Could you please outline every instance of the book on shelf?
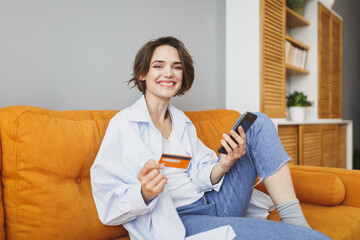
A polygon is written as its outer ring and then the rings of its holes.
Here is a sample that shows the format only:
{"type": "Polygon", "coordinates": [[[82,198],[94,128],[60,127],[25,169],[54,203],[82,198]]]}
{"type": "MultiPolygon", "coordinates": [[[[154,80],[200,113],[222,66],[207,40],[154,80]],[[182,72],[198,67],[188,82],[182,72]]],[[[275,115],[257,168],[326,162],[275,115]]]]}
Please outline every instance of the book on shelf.
{"type": "Polygon", "coordinates": [[[304,50],[303,55],[301,61],[301,67],[299,68],[305,69],[306,62],[307,56],[307,52],[309,51],[304,50]]]}
{"type": "Polygon", "coordinates": [[[290,41],[286,40],[285,45],[285,57],[286,63],[298,68],[305,69],[306,62],[307,56],[307,50],[305,49],[300,48],[291,43],[290,41]]]}
{"type": "Polygon", "coordinates": [[[285,45],[285,57],[286,63],[290,64],[290,59],[292,59],[293,51],[294,51],[294,47],[290,42],[286,40],[285,45]]]}

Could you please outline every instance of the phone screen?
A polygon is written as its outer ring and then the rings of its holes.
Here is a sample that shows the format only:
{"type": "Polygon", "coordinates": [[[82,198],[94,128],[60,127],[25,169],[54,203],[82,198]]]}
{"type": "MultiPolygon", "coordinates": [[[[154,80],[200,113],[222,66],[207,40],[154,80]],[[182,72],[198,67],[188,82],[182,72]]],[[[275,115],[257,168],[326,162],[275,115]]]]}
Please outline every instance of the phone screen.
{"type": "MultiPolygon", "coordinates": [[[[255,121],[257,117],[255,114],[249,112],[245,112],[237,121],[234,125],[232,129],[233,130],[238,133],[238,127],[241,126],[242,126],[243,129],[245,133],[246,133],[251,126],[255,121]]],[[[223,146],[221,145],[218,150],[218,154],[219,153],[227,154],[227,152],[223,146]]],[[[236,142],[234,138],[229,134],[230,137],[236,142]]]]}

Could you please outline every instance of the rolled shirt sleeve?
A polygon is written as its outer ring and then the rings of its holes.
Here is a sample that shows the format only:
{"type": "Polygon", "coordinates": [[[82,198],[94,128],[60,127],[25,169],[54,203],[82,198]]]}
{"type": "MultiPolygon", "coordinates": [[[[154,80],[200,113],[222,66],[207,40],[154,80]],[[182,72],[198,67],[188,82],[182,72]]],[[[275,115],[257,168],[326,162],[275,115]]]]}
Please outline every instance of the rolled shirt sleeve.
{"type": "Polygon", "coordinates": [[[190,167],[189,172],[190,177],[196,186],[198,187],[199,191],[206,192],[214,190],[219,191],[223,183],[224,175],[219,182],[213,185],[210,178],[211,173],[214,167],[218,163],[218,158],[215,152],[204,145],[200,139],[196,137],[196,131],[194,127],[195,135],[195,139],[192,144],[197,147],[194,148],[196,152],[194,154],[195,158],[190,167]]]}
{"type": "Polygon", "coordinates": [[[136,176],[140,167],[135,162],[130,163],[129,159],[122,154],[122,148],[124,145],[125,139],[118,126],[124,126],[127,122],[119,122],[116,118],[110,121],[107,131],[93,165],[91,168],[91,184],[93,196],[100,221],[105,225],[120,225],[135,219],[137,216],[149,213],[154,209],[157,199],[153,199],[148,205],[144,201],[141,192],[141,185],[136,176]]]}

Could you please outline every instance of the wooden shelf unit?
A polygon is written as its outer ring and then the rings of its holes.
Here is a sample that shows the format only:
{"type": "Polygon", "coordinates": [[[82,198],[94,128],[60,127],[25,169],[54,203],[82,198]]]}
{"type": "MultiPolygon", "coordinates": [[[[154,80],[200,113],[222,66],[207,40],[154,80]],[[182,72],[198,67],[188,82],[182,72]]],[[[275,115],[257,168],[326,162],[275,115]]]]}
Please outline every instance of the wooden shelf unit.
{"type": "MultiPolygon", "coordinates": [[[[286,70],[286,74],[289,75],[305,75],[310,73],[308,70],[294,66],[288,63],[285,64],[286,70]]],[[[288,35],[286,35],[285,38],[288,41],[293,45],[296,47],[306,51],[307,51],[311,48],[308,45],[303,43],[288,35]]]]}
{"type": "Polygon", "coordinates": [[[308,45],[303,43],[288,35],[286,35],[285,38],[287,40],[297,47],[298,47],[305,50],[309,50],[311,48],[308,45]]]}
{"type": "Polygon", "coordinates": [[[289,64],[285,64],[286,68],[286,74],[289,75],[305,75],[310,73],[309,71],[304,69],[293,66],[289,64]]]}
{"type": "MultiPolygon", "coordinates": [[[[264,112],[275,122],[277,122],[280,138],[286,150],[293,159],[292,164],[313,165],[352,168],[352,153],[353,125],[351,120],[347,121],[335,116],[342,105],[341,101],[342,63],[342,35],[341,16],[338,21],[333,15],[337,16],[336,12],[328,15],[324,10],[319,14],[318,1],[307,1],[303,17],[286,8],[286,0],[260,0],[256,1],[240,0],[227,2],[226,20],[226,39],[232,40],[226,42],[226,55],[227,65],[232,67],[226,68],[226,107],[243,112],[250,110],[264,112]],[[307,115],[305,121],[297,122],[287,120],[286,109],[286,92],[301,91],[308,95],[310,101],[314,101],[314,107],[307,108],[307,115]],[[293,60],[293,65],[286,64],[291,58],[285,54],[287,50],[290,55],[289,43],[301,50],[308,50],[305,69],[296,67],[298,62],[293,60]],[[327,105],[330,110],[330,115],[324,119],[318,115],[318,111],[323,111],[327,105]],[[235,90],[244,85],[248,86],[244,94],[239,94],[235,90]],[[319,97],[323,95],[331,97],[320,102],[319,97]],[[249,61],[248,56],[254,57],[257,61],[249,61]],[[243,73],[244,77],[238,78],[239,70],[243,73]],[[259,40],[260,44],[253,44],[259,40]],[[293,125],[288,128],[284,125],[293,125]],[[259,70],[259,74],[253,74],[259,70]],[[326,88],[323,92],[322,88],[326,88]]],[[[304,65],[302,59],[300,67],[304,65]]]]}
{"type": "Polygon", "coordinates": [[[286,26],[290,28],[294,28],[306,26],[310,25],[310,22],[307,20],[302,16],[297,13],[291,9],[287,7],[286,8],[286,26]]]}

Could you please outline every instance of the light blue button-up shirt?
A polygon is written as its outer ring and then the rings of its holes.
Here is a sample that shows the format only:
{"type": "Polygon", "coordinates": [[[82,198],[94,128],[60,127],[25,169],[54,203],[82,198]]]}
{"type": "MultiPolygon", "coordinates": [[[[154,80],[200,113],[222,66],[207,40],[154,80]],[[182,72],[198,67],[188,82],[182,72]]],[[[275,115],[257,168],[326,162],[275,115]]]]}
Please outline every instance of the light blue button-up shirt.
{"type": "MultiPolygon", "coordinates": [[[[151,159],[159,161],[162,154],[162,134],[154,125],[149,114],[144,96],[143,96],[131,106],[121,111],[111,119],[97,156],[91,170],[91,183],[93,195],[100,221],[106,225],[123,225],[128,231],[131,239],[154,239],[158,240],[165,239],[185,239],[185,229],[178,215],[171,199],[166,189],[148,204],[145,203],[141,194],[141,186],[137,174],[146,162],[151,159]]],[[[173,118],[175,129],[186,152],[192,158],[186,171],[199,192],[203,192],[220,189],[223,179],[217,185],[211,185],[210,174],[218,159],[214,151],[208,148],[198,139],[195,127],[184,113],[170,104],[168,108],[173,118]]]]}

